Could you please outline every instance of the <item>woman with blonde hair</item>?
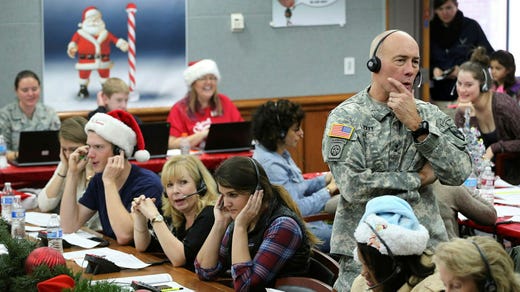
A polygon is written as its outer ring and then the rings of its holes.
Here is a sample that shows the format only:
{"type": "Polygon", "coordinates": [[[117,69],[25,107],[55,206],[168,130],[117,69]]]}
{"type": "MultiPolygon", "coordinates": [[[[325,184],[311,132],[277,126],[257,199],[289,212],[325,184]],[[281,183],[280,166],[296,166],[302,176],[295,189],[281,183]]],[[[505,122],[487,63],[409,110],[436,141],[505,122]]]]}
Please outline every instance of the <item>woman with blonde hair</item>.
{"type": "Polygon", "coordinates": [[[155,205],[154,200],[143,195],[135,199],[132,203],[131,213],[134,221],[134,238],[135,246],[138,251],[151,251],[161,249],[169,259],[173,266],[182,266],[193,271],[193,263],[196,256],[214,222],[213,205],[217,197],[217,191],[216,184],[208,170],[196,156],[184,155],[170,157],[163,167],[161,175],[161,179],[164,189],[164,195],[162,199],[162,211],[163,217],[155,205]],[[150,224],[153,232],[148,232],[150,224]]]}
{"type": "Polygon", "coordinates": [[[513,262],[505,250],[495,239],[485,236],[475,236],[463,239],[457,238],[449,242],[444,242],[439,244],[436,249],[433,257],[433,261],[436,265],[447,292],[452,291],[482,291],[505,292],[513,292],[520,291],[520,276],[514,273],[513,262]]]}

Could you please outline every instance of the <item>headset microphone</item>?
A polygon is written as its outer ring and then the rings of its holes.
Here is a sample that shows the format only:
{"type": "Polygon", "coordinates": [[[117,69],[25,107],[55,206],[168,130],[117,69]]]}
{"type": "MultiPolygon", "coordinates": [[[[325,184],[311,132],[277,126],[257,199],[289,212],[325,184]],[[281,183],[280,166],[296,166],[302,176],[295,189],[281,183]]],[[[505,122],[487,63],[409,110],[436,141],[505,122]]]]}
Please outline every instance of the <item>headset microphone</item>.
{"type": "Polygon", "coordinates": [[[457,86],[455,83],[450,93],[451,96],[453,96],[455,92],[456,86],[457,86]]]}
{"type": "MultiPolygon", "coordinates": [[[[207,189],[207,188],[205,184],[202,186],[194,192],[193,193],[184,195],[182,198],[178,199],[179,200],[184,200],[192,196],[199,194],[202,196],[204,196],[203,195],[207,189]]],[[[167,194],[165,191],[164,194],[165,198],[168,198],[167,194]]]]}

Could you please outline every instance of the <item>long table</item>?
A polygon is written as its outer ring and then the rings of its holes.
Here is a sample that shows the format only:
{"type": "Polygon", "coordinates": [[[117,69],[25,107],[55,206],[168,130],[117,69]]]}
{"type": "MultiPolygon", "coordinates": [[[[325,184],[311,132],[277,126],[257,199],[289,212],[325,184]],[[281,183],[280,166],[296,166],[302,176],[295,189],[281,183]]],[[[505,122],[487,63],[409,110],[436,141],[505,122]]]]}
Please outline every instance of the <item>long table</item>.
{"type": "Polygon", "coordinates": [[[481,231],[493,234],[497,236],[499,240],[504,239],[510,241],[513,246],[520,245],[520,223],[510,221],[511,215],[510,216],[497,218],[497,222],[492,226],[485,226],[477,224],[473,221],[469,220],[459,221],[459,224],[461,224],[481,231]]]}
{"type": "MultiPolygon", "coordinates": [[[[174,267],[169,263],[164,263],[162,264],[149,266],[145,268],[137,270],[131,269],[122,269],[120,272],[101,274],[96,275],[83,273],[83,277],[84,277],[94,280],[98,280],[116,278],[148,275],[164,273],[170,274],[174,281],[186,287],[195,291],[206,292],[221,291],[228,292],[233,291],[233,289],[217,282],[205,281],[200,280],[194,272],[180,267],[174,267]]],[[[112,239],[105,237],[110,243],[109,248],[131,254],[143,261],[147,263],[157,262],[166,258],[164,255],[160,256],[153,253],[144,253],[138,252],[133,246],[120,246],[112,239]]],[[[81,271],[83,269],[72,260],[67,261],[67,266],[76,272],[81,271]]],[[[81,249],[77,247],[64,249],[64,252],[80,250],[81,249]]]]}
{"type": "MultiPolygon", "coordinates": [[[[42,188],[52,176],[56,168],[56,165],[36,166],[26,166],[20,167],[11,165],[8,167],[0,170],[0,188],[3,188],[3,184],[11,181],[13,188],[17,189],[26,187],[35,188],[42,188]]],[[[221,162],[232,156],[246,156],[251,157],[253,153],[252,151],[245,151],[241,152],[235,152],[217,153],[207,154],[209,153],[196,154],[207,168],[211,171],[213,171],[219,166],[221,162]]],[[[167,158],[153,158],[146,162],[139,162],[132,160],[131,163],[158,173],[161,171],[164,164],[167,160],[167,158]]]]}

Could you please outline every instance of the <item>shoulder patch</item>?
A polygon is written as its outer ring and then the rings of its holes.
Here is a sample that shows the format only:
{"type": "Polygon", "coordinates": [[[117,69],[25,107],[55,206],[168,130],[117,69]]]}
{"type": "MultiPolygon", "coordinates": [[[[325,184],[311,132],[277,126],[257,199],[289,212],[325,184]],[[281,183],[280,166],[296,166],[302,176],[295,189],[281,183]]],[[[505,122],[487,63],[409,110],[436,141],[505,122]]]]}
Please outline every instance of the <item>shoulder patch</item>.
{"type": "Polygon", "coordinates": [[[354,131],[354,127],[345,124],[333,123],[328,134],[329,137],[333,137],[345,139],[351,140],[350,139],[354,131]]]}
{"type": "Polygon", "coordinates": [[[327,159],[329,161],[338,161],[341,157],[342,153],[347,142],[343,139],[339,139],[333,138],[330,142],[330,147],[328,148],[327,159]]]}

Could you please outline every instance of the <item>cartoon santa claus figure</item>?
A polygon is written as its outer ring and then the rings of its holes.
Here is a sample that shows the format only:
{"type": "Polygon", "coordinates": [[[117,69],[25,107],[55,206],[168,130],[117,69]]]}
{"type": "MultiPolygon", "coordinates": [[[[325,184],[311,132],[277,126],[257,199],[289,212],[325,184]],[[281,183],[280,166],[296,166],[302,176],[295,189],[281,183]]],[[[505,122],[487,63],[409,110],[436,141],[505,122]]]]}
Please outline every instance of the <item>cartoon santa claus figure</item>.
{"type": "Polygon", "coordinates": [[[92,70],[97,70],[102,84],[110,77],[110,70],[113,65],[110,59],[110,45],[113,44],[122,51],[125,52],[128,50],[128,44],[124,39],[116,37],[105,28],[105,22],[103,21],[101,12],[95,6],[91,6],[84,9],[82,16],[82,21],[79,25],[79,28],[72,37],[67,49],[67,53],[70,58],[74,58],[76,53],[78,53],[78,61],[74,67],[79,71],[80,83],[80,89],[77,95],[81,98],[89,97],[88,86],[90,75],[92,70]]]}

